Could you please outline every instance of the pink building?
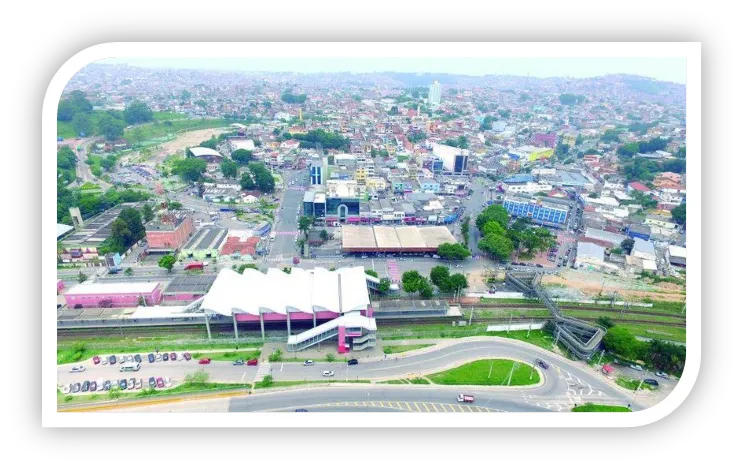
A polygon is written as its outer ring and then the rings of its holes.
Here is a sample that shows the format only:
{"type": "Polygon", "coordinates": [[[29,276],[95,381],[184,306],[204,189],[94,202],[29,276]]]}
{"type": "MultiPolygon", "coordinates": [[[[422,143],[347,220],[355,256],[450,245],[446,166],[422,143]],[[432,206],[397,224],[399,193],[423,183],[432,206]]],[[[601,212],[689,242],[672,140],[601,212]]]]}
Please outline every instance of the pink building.
{"type": "Polygon", "coordinates": [[[154,306],[160,302],[162,293],[159,284],[155,282],[141,283],[115,283],[79,284],[69,289],[64,295],[68,308],[130,307],[139,305],[143,301],[146,306],[154,306]]]}
{"type": "Polygon", "coordinates": [[[171,252],[177,250],[187,241],[194,231],[194,226],[192,218],[188,217],[173,218],[169,219],[165,216],[164,219],[157,221],[154,220],[146,224],[146,234],[149,251],[171,252]]]}
{"type": "Polygon", "coordinates": [[[63,291],[65,286],[63,281],[60,279],[58,279],[57,282],[57,293],[58,295],[63,291]]]}

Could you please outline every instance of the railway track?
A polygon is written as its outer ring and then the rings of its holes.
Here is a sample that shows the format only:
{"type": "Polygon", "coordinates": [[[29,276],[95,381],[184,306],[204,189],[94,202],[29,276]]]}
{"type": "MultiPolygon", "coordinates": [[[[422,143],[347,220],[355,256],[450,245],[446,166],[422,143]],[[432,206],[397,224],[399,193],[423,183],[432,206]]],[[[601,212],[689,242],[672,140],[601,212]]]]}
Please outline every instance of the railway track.
{"type": "MultiPolygon", "coordinates": [[[[684,316],[668,313],[658,313],[639,310],[627,310],[623,311],[619,308],[611,308],[592,306],[585,306],[565,305],[560,308],[566,311],[589,311],[608,312],[649,316],[670,317],[684,319],[684,316]]],[[[480,309],[544,309],[544,306],[540,303],[529,304],[489,303],[484,304],[468,305],[460,305],[460,307],[465,309],[469,307],[474,307],[480,309]]]]}

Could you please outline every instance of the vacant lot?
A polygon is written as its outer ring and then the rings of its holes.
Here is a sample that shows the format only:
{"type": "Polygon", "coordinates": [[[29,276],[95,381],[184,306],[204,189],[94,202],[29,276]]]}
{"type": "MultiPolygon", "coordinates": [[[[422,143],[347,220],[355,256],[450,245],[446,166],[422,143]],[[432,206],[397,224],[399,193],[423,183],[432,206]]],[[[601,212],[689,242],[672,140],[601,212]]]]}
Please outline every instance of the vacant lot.
{"type": "Polygon", "coordinates": [[[537,384],[540,380],[539,374],[529,365],[525,363],[502,359],[493,359],[491,360],[478,360],[453,369],[427,376],[433,383],[444,385],[496,385],[503,386],[508,385],[509,375],[513,369],[510,384],[512,386],[537,384]]]}

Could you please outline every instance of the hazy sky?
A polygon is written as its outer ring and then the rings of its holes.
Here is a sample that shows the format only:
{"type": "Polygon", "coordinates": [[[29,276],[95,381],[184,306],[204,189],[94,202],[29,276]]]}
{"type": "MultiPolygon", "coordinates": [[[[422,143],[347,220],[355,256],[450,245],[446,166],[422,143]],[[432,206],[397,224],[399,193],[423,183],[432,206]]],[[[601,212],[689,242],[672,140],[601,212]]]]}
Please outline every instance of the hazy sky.
{"type": "Polygon", "coordinates": [[[321,72],[382,72],[389,71],[423,73],[446,73],[472,75],[483,75],[488,74],[545,77],[564,77],[585,78],[620,73],[637,75],[684,84],[686,80],[686,64],[683,58],[479,58],[302,58],[182,58],[164,59],[142,58],[112,58],[99,61],[99,63],[124,63],[136,66],[159,68],[178,68],[220,70],[312,73],[321,72]]]}

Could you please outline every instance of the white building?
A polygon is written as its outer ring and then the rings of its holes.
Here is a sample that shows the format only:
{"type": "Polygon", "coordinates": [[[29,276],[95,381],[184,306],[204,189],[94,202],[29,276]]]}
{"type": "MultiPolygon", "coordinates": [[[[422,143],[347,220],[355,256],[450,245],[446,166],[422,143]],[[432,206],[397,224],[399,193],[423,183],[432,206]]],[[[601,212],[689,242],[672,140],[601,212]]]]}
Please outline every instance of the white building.
{"type": "Polygon", "coordinates": [[[502,185],[503,189],[507,192],[516,193],[524,193],[533,194],[539,192],[547,192],[551,191],[553,186],[551,184],[539,183],[531,181],[521,183],[503,183],[502,185]]]}
{"type": "Polygon", "coordinates": [[[243,149],[245,150],[252,151],[255,149],[255,145],[253,139],[230,139],[229,144],[231,153],[239,149],[243,149]]]}
{"type": "Polygon", "coordinates": [[[591,266],[596,268],[600,268],[604,267],[604,248],[595,244],[587,242],[577,242],[577,250],[575,262],[576,267],[583,267],[583,268],[591,266]]]}
{"type": "Polygon", "coordinates": [[[441,102],[441,87],[439,81],[434,81],[432,85],[430,85],[429,90],[428,99],[428,103],[433,106],[438,106],[441,102]]]}
{"type": "Polygon", "coordinates": [[[459,148],[438,144],[432,144],[432,152],[434,155],[442,160],[444,170],[455,173],[461,173],[466,171],[468,160],[468,151],[459,148]]]}

